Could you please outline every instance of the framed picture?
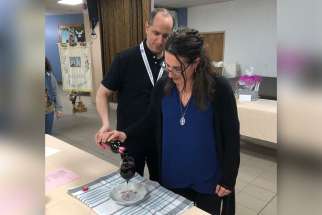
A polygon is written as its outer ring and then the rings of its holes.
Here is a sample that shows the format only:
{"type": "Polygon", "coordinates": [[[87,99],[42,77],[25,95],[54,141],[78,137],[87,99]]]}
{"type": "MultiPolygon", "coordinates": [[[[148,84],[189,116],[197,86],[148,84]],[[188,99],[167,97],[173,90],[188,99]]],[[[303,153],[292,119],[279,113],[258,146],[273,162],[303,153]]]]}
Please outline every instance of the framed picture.
{"type": "Polygon", "coordinates": [[[69,44],[70,46],[74,46],[78,44],[79,43],[84,43],[85,41],[85,36],[84,25],[82,24],[74,24],[72,25],[59,25],[59,30],[58,28],[59,35],[58,42],[64,44],[69,44]]]}
{"type": "Polygon", "coordinates": [[[70,92],[74,91],[81,92],[92,92],[92,81],[91,60],[90,47],[87,45],[81,46],[83,45],[71,46],[67,44],[57,43],[58,47],[60,59],[61,66],[62,78],[63,90],[66,92],[70,92]]]}
{"type": "Polygon", "coordinates": [[[70,67],[81,67],[81,58],[79,57],[69,57],[70,63],[70,67]]]}

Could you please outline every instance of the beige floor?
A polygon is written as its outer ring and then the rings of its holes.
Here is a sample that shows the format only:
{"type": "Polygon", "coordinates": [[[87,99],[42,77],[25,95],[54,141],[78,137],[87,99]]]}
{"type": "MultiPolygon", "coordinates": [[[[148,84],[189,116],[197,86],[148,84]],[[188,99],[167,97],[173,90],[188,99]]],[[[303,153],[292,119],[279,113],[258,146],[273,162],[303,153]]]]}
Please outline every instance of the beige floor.
{"type": "MultiPolygon", "coordinates": [[[[249,141],[241,141],[241,163],[236,188],[237,196],[236,215],[253,215],[257,214],[264,215],[276,215],[277,201],[277,173],[276,150],[268,147],[264,147],[257,144],[250,143],[249,141]]],[[[114,154],[109,151],[102,151],[94,144],[94,135],[100,126],[100,122],[94,106],[91,101],[91,97],[85,96],[81,98],[85,103],[89,112],[83,113],[72,114],[71,104],[68,100],[68,95],[61,93],[64,107],[65,116],[61,119],[55,121],[53,135],[107,161],[111,162],[117,165],[121,162],[119,156],[114,154]]],[[[115,114],[115,107],[111,107],[112,123],[115,128],[116,117],[115,114]]]]}

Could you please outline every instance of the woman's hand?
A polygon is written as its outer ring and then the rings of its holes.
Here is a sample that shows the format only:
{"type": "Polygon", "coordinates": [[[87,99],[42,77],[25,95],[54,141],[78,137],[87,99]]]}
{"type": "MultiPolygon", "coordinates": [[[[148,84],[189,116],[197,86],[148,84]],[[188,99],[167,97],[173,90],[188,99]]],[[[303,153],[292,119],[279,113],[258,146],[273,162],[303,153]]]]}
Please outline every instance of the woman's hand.
{"type": "Polygon", "coordinates": [[[216,188],[215,192],[219,197],[223,197],[228,195],[232,192],[231,191],[227,189],[220,185],[217,185],[216,188]]]}
{"type": "Polygon", "coordinates": [[[122,142],[124,142],[126,140],[127,136],[124,132],[115,130],[114,131],[108,132],[106,132],[107,138],[107,142],[111,141],[112,140],[118,140],[122,142]]]}

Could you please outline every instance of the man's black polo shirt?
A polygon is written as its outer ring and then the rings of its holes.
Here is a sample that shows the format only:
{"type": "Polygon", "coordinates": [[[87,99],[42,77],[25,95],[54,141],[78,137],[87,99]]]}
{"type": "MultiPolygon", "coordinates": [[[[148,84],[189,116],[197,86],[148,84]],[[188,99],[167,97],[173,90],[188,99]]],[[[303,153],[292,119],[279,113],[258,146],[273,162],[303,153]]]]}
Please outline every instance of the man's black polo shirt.
{"type": "MultiPolygon", "coordinates": [[[[118,91],[117,129],[124,129],[144,116],[147,110],[150,101],[150,97],[153,87],[148,75],[144,62],[142,58],[139,45],[128,49],[116,55],[112,63],[109,71],[105,76],[101,83],[107,88],[113,91],[118,91]]],[[[163,60],[158,58],[147,48],[146,41],[144,41],[144,47],[155,82],[157,78],[163,60]]],[[[165,75],[164,71],[163,75],[165,75]]]]}

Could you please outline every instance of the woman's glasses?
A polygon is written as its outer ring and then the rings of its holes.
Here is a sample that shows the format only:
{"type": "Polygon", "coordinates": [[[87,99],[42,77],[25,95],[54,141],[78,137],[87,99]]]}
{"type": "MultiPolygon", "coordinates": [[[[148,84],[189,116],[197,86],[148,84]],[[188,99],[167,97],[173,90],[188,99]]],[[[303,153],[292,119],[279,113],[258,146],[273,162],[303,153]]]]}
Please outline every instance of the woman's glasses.
{"type": "Polygon", "coordinates": [[[191,64],[185,65],[187,66],[183,65],[183,69],[180,67],[173,67],[169,66],[165,61],[161,66],[165,72],[166,71],[169,72],[169,71],[174,73],[178,75],[184,73],[189,67],[190,65],[191,67],[191,64]]]}

